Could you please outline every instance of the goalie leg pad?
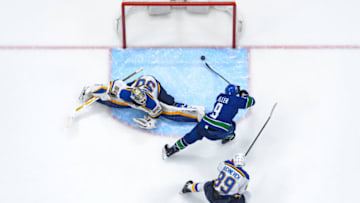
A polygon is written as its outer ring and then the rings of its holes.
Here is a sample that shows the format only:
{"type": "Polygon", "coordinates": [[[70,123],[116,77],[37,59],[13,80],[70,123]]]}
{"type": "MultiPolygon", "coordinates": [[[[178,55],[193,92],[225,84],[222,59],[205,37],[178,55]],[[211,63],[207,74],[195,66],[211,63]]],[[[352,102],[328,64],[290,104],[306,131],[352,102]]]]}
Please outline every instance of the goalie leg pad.
{"type": "Polygon", "coordinates": [[[162,116],[168,119],[176,121],[185,122],[198,122],[201,120],[205,113],[205,108],[200,106],[186,106],[188,107],[181,106],[177,107],[172,105],[168,105],[162,102],[160,102],[161,106],[163,110],[162,116]]]}

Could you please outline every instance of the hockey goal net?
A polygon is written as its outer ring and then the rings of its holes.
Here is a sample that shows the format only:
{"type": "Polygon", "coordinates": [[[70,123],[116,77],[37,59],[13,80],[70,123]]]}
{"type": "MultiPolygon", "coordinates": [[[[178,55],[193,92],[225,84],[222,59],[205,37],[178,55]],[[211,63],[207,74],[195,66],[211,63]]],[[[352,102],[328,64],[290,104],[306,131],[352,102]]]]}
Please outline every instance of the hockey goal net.
{"type": "Polygon", "coordinates": [[[241,29],[242,20],[237,18],[237,9],[235,1],[201,1],[193,2],[177,0],[175,1],[166,1],[156,2],[150,1],[146,2],[142,1],[126,1],[122,2],[121,11],[121,15],[117,20],[117,31],[123,48],[157,48],[168,47],[211,48],[236,48],[236,44],[237,36],[241,29]]]}

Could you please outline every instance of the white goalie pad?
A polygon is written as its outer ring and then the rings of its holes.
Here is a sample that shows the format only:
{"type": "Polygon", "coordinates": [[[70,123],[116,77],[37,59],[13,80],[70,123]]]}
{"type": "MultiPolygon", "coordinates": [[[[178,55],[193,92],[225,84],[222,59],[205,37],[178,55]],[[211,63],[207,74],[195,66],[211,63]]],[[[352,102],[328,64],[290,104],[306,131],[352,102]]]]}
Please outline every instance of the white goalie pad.
{"type": "Polygon", "coordinates": [[[193,122],[199,122],[205,114],[205,108],[201,106],[196,106],[178,107],[170,105],[160,102],[163,111],[162,116],[174,121],[193,122]]]}

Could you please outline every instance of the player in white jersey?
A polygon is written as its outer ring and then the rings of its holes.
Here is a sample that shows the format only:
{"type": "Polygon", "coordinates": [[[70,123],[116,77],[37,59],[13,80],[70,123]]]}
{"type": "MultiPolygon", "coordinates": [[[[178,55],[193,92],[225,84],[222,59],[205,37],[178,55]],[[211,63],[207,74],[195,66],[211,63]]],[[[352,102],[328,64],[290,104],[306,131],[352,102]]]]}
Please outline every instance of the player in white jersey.
{"type": "MultiPolygon", "coordinates": [[[[158,97],[160,94],[160,89],[163,87],[161,87],[159,82],[152,76],[148,75],[145,75],[140,77],[134,81],[127,84],[134,88],[137,87],[141,88],[139,89],[144,89],[148,90],[148,91],[153,98],[158,98],[158,97]]],[[[174,98],[171,98],[171,100],[174,100],[174,98]]]]}
{"type": "Polygon", "coordinates": [[[232,160],[228,160],[220,163],[218,169],[220,172],[218,178],[214,180],[206,182],[199,183],[195,183],[190,180],[186,183],[182,190],[182,193],[199,192],[204,191],[206,197],[210,203],[245,203],[245,199],[244,194],[247,188],[248,184],[250,178],[248,174],[242,167],[245,166],[245,156],[241,153],[235,153],[232,160]]]}
{"type": "Polygon", "coordinates": [[[146,129],[152,129],[156,127],[156,119],[160,116],[162,116],[175,121],[194,122],[198,122],[204,114],[204,108],[197,106],[190,106],[175,102],[174,98],[166,92],[166,91],[154,77],[149,75],[145,75],[140,77],[134,81],[126,84],[123,80],[114,80],[110,82],[109,86],[102,84],[97,84],[85,87],[81,93],[80,100],[85,101],[94,96],[100,98],[98,102],[114,108],[134,108],[145,112],[148,114],[143,118],[133,118],[134,122],[140,127],[146,129]]]}

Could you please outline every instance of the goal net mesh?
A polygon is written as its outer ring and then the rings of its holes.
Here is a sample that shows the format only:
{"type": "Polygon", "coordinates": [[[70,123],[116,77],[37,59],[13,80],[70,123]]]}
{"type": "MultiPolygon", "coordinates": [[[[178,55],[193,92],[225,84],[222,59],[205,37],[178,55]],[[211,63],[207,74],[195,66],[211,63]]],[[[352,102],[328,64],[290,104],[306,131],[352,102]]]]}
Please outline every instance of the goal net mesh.
{"type": "Polygon", "coordinates": [[[122,1],[121,15],[117,20],[117,31],[123,48],[153,48],[172,47],[207,48],[236,48],[236,37],[240,31],[242,21],[236,17],[237,10],[235,1],[185,1],[162,1],[158,2],[152,1],[122,1]]]}

